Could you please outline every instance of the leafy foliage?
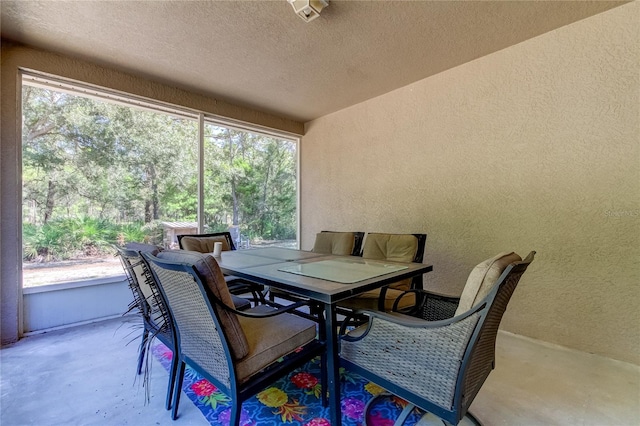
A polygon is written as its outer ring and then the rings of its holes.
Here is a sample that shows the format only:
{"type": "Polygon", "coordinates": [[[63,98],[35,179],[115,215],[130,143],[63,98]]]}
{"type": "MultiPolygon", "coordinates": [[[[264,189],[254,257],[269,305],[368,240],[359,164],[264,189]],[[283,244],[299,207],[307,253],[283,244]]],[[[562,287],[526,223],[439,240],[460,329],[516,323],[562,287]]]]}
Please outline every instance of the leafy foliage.
{"type": "Polygon", "coordinates": [[[124,243],[131,241],[142,241],[145,237],[140,225],[131,224],[117,225],[107,220],[86,217],[81,219],[69,218],[52,220],[40,226],[29,224],[23,225],[23,242],[24,246],[23,255],[25,259],[30,260],[36,259],[45,261],[54,259],[61,260],[77,257],[90,256],[106,252],[111,244],[124,243]]]}
{"type": "MultiPolygon", "coordinates": [[[[198,174],[197,123],[192,120],[35,87],[23,85],[23,153],[24,255],[26,259],[56,259],[102,252],[109,244],[127,241],[143,241],[162,244],[162,222],[195,222],[197,217],[198,174]]],[[[205,126],[204,197],[205,222],[211,231],[225,230],[232,226],[254,239],[295,239],[296,227],[296,160],[294,143],[266,136],[209,124],[205,126]]]]}

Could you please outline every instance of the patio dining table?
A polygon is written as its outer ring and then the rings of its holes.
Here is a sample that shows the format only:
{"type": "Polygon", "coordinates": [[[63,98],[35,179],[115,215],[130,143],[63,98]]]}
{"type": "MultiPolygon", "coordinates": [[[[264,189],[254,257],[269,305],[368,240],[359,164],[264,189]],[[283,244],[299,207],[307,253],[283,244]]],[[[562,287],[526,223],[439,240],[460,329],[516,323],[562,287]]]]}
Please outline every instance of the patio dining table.
{"type": "Polygon", "coordinates": [[[340,388],[339,373],[338,325],[336,310],[337,303],[351,297],[401,280],[432,271],[432,265],[363,259],[359,257],[328,255],[299,250],[273,247],[222,252],[216,259],[224,274],[242,277],[316,302],[323,307],[324,317],[324,335],[326,336],[327,366],[330,418],[332,426],[341,426],[340,388]]]}

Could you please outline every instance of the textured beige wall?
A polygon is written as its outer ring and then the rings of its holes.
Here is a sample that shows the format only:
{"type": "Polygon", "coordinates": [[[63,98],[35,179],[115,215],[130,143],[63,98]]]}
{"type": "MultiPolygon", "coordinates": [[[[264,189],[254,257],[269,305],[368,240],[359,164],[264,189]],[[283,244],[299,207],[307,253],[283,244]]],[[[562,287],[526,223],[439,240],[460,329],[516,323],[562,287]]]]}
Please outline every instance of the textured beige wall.
{"type": "Polygon", "coordinates": [[[304,126],[295,121],[233,105],[217,99],[203,96],[151,81],[141,77],[124,73],[79,60],[22,46],[13,46],[3,40],[2,47],[1,80],[0,88],[1,92],[0,197],[0,276],[1,328],[0,335],[2,343],[12,342],[18,338],[20,318],[19,305],[20,291],[21,251],[20,217],[21,195],[20,155],[21,145],[19,139],[17,113],[20,109],[18,68],[32,69],[164,102],[292,133],[301,134],[304,126]]]}
{"type": "Polygon", "coordinates": [[[508,331],[634,363],[640,363],[639,331],[640,321],[640,174],[639,85],[640,64],[638,28],[640,5],[635,2],[554,31],[307,124],[301,147],[301,187],[302,248],[311,248],[315,233],[323,229],[409,233],[428,232],[426,262],[434,264],[434,272],[424,276],[427,288],[459,295],[472,266],[498,252],[512,249],[524,256],[530,250],[538,250],[538,257],[524,277],[502,325],[508,331]]]}

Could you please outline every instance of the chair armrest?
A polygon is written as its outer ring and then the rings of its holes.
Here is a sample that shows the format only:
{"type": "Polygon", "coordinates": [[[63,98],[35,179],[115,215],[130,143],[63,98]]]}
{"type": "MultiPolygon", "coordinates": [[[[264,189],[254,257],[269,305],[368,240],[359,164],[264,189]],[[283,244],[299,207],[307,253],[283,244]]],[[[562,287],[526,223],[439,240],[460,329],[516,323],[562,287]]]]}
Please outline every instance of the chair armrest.
{"type": "Polygon", "coordinates": [[[467,348],[481,317],[481,312],[474,310],[447,320],[431,322],[397,314],[367,311],[370,318],[365,330],[357,329],[351,332],[357,336],[341,336],[340,345],[340,358],[374,373],[379,377],[405,389],[414,391],[424,398],[433,394],[437,397],[436,403],[443,407],[450,407],[453,403],[458,375],[467,348]]]}
{"type": "MultiPolygon", "coordinates": [[[[284,306],[272,303],[267,303],[257,306],[269,306],[275,309],[262,312],[251,312],[252,308],[248,311],[241,311],[230,307],[216,299],[214,302],[225,310],[240,316],[251,318],[264,318],[271,317],[294,311],[303,306],[308,306],[308,303],[304,302],[299,302],[284,306]]],[[[301,314],[300,312],[296,312],[296,314],[301,314]]],[[[307,316],[305,314],[301,316],[307,316]]]]}
{"type": "Polygon", "coordinates": [[[341,327],[339,334],[343,340],[354,341],[362,339],[371,331],[374,323],[379,324],[383,322],[387,322],[395,324],[401,327],[411,328],[434,329],[445,327],[459,322],[476,313],[477,310],[469,311],[457,317],[435,321],[429,321],[422,319],[395,312],[384,312],[368,310],[359,310],[354,314],[368,316],[369,319],[366,325],[360,326],[367,329],[360,334],[358,333],[357,337],[350,336],[346,331],[346,327],[341,327]]]}
{"type": "Polygon", "coordinates": [[[412,289],[404,292],[398,297],[394,303],[392,310],[394,312],[399,312],[429,321],[437,321],[453,317],[459,303],[459,297],[454,297],[426,291],[418,289],[412,289]],[[411,293],[416,295],[416,304],[410,308],[402,310],[398,309],[399,302],[404,296],[411,293]]]}
{"type": "Polygon", "coordinates": [[[228,288],[231,293],[235,295],[250,293],[256,306],[260,303],[264,304],[266,300],[265,299],[263,291],[264,291],[264,285],[243,279],[243,278],[232,276],[225,276],[225,280],[228,288]]]}
{"type": "Polygon", "coordinates": [[[246,310],[239,310],[228,306],[214,296],[211,298],[211,302],[222,307],[222,309],[240,316],[251,318],[265,318],[280,315],[286,313],[290,313],[302,317],[320,324],[322,322],[320,317],[297,310],[299,308],[305,306],[311,306],[311,301],[301,301],[288,305],[282,305],[272,302],[267,301],[263,299],[264,303],[257,305],[250,309],[246,310]],[[272,310],[262,310],[262,312],[257,312],[261,306],[267,306],[273,308],[272,310]]]}
{"type": "MultiPolygon", "coordinates": [[[[412,277],[411,282],[411,289],[406,291],[397,298],[392,309],[395,312],[399,301],[402,297],[408,293],[420,292],[424,291],[423,288],[423,275],[412,277]]],[[[380,293],[378,299],[378,310],[385,311],[385,299],[387,290],[390,288],[390,285],[385,285],[380,288],[380,293]]]]}

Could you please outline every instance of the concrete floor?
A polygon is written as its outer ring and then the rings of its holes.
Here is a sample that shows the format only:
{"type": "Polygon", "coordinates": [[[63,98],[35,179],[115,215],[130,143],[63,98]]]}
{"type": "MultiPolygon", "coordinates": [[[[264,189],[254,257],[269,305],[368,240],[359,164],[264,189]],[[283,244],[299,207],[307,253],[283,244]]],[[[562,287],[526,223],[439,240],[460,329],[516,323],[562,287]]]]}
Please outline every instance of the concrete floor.
{"type": "MultiPolygon", "coordinates": [[[[180,406],[179,419],[174,423],[163,407],[168,374],[156,360],[153,364],[150,383],[150,402],[145,404],[145,391],[135,371],[139,331],[135,317],[127,317],[30,336],[0,350],[1,399],[0,404],[0,422],[2,426],[29,425],[206,425],[205,417],[184,397],[180,406]]],[[[505,333],[499,333],[496,367],[473,403],[471,411],[486,425],[640,425],[640,367],[519,337],[505,333]]]]}

